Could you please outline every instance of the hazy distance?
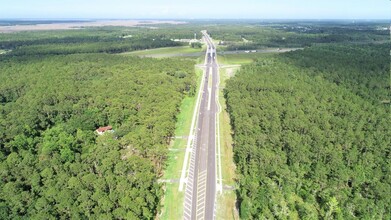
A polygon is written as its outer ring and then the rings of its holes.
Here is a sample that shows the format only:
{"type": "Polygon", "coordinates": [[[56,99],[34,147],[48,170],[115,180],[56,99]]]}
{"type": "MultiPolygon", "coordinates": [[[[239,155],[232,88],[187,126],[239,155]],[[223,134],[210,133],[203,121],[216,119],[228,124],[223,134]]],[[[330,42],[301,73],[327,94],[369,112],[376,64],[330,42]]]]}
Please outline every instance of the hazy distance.
{"type": "Polygon", "coordinates": [[[41,0],[36,0],[32,1],[28,0],[0,0],[0,19],[109,19],[389,19],[391,2],[384,0],[380,1],[366,0],[356,1],[358,0],[330,0],[326,1],[314,0],[310,1],[306,0],[244,0],[238,1],[216,0],[212,1],[208,0],[199,0],[195,1],[181,0],[146,0],[142,1],[126,0],[67,0],[63,1],[41,0]]]}

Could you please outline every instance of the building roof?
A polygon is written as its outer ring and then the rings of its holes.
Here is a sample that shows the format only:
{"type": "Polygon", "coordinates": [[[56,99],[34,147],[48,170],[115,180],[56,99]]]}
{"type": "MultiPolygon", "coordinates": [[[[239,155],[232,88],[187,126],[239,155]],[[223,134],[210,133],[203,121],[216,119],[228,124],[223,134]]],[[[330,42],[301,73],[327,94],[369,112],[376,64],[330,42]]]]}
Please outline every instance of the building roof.
{"type": "Polygon", "coordinates": [[[96,131],[101,133],[104,132],[109,131],[107,130],[112,130],[112,126],[107,126],[105,127],[99,127],[96,131]]]}

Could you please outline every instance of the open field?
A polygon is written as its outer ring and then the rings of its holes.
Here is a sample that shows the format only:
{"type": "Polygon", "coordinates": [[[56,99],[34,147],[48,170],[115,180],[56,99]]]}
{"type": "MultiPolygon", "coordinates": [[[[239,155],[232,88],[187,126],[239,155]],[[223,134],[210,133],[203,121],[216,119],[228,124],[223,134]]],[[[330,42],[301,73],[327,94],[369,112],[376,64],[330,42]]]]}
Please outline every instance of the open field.
{"type": "Polygon", "coordinates": [[[261,56],[267,56],[272,54],[281,53],[297,50],[302,49],[300,48],[281,48],[283,49],[275,48],[268,48],[261,50],[257,50],[257,52],[251,52],[247,53],[243,51],[228,51],[220,52],[218,55],[218,59],[220,64],[233,65],[239,65],[252,63],[253,61],[261,56]]]}
{"type": "Polygon", "coordinates": [[[80,29],[88,27],[95,27],[112,26],[131,27],[143,25],[164,24],[182,24],[185,22],[172,21],[168,21],[150,20],[146,21],[136,20],[109,20],[105,21],[101,21],[81,22],[59,23],[40,24],[28,25],[18,25],[4,26],[0,26],[0,33],[7,33],[23,31],[31,31],[54,30],[61,30],[76,29],[80,29]]]}
{"type": "Polygon", "coordinates": [[[204,52],[201,51],[204,49],[198,48],[196,49],[189,46],[184,46],[180,47],[169,47],[153,49],[136,51],[131,52],[121,53],[121,55],[133,55],[143,57],[152,57],[156,58],[169,57],[175,57],[186,56],[195,57],[204,55],[204,52]]]}
{"type": "Polygon", "coordinates": [[[234,54],[218,55],[217,60],[218,58],[219,64],[226,65],[238,65],[247,64],[253,62],[253,60],[260,56],[259,55],[255,53],[251,53],[247,54],[241,53],[243,54],[234,54]]]}

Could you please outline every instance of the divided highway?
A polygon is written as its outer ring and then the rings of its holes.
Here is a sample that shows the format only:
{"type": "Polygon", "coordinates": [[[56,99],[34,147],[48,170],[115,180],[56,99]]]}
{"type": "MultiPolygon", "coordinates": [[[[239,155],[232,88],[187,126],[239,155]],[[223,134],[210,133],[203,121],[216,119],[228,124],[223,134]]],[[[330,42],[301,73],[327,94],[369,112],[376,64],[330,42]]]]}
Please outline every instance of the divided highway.
{"type": "MultiPolygon", "coordinates": [[[[216,48],[207,32],[203,30],[202,34],[207,44],[207,48],[205,60],[205,69],[201,86],[201,92],[198,106],[198,110],[194,116],[193,121],[196,119],[195,125],[192,129],[190,137],[191,141],[191,154],[190,163],[186,180],[186,185],[184,207],[184,220],[190,220],[201,219],[210,220],[215,219],[217,181],[216,146],[217,141],[216,134],[216,118],[218,114],[219,107],[217,103],[219,78],[218,71],[218,65],[216,61],[216,48]]],[[[185,158],[185,168],[187,163],[185,158]]]]}

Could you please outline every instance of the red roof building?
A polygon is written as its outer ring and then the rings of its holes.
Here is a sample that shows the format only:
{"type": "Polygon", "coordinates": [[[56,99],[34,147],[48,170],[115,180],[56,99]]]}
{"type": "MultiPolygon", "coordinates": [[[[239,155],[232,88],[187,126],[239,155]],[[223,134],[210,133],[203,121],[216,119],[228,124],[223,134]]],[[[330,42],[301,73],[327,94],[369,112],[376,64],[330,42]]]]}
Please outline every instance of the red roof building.
{"type": "Polygon", "coordinates": [[[99,127],[97,130],[96,128],[96,132],[99,134],[97,135],[102,135],[106,132],[108,131],[112,131],[112,126],[108,126],[104,127],[99,127]]]}

